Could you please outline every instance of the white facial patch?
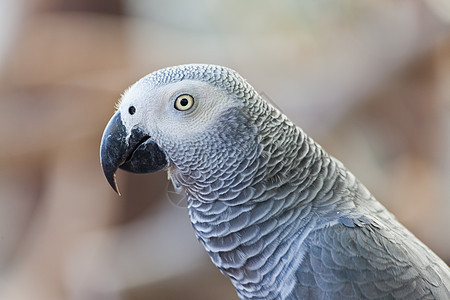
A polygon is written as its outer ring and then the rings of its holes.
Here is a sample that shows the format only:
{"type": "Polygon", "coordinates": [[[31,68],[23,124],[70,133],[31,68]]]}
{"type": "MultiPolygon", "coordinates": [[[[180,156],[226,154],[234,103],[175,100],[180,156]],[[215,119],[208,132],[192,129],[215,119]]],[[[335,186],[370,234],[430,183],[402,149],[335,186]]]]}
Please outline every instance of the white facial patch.
{"type": "Polygon", "coordinates": [[[191,136],[200,134],[208,130],[221,115],[229,108],[240,106],[240,102],[230,96],[223,90],[205,82],[193,80],[183,80],[181,81],[167,84],[163,86],[155,87],[150,86],[144,81],[138,82],[127,90],[122,98],[120,106],[123,121],[128,130],[135,126],[139,126],[146,130],[151,136],[163,135],[167,138],[178,139],[185,139],[191,136]],[[178,110],[175,106],[175,102],[178,96],[188,94],[194,99],[194,103],[192,107],[183,111],[178,110]],[[129,108],[134,105],[135,111],[132,116],[129,112],[129,108]]]}

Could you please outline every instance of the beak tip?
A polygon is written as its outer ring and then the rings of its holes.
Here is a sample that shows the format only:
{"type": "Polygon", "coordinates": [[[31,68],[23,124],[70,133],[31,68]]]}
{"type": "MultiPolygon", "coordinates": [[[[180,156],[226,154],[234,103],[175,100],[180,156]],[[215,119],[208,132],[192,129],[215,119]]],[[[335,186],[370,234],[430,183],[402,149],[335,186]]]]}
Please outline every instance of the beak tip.
{"type": "Polygon", "coordinates": [[[115,171],[111,172],[108,172],[104,170],[104,173],[107,180],[110,185],[115,192],[120,196],[121,196],[121,194],[118,188],[115,171]]]}
{"type": "Polygon", "coordinates": [[[120,196],[120,194],[116,180],[116,174],[115,174],[122,159],[122,143],[124,142],[126,133],[125,129],[122,123],[120,113],[115,113],[114,115],[108,123],[107,127],[105,129],[100,146],[100,163],[104,174],[108,182],[114,191],[120,196]]]}
{"type": "Polygon", "coordinates": [[[117,183],[115,179],[115,175],[114,178],[114,179],[112,183],[110,181],[110,184],[113,189],[117,194],[119,196],[121,196],[121,194],[118,187],[117,183]]]}

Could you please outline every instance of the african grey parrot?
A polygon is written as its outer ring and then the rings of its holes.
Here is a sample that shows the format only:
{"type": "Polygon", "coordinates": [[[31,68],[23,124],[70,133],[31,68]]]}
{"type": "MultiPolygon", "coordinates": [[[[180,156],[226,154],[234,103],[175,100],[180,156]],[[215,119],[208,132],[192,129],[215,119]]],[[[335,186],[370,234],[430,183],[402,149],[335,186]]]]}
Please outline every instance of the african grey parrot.
{"type": "Polygon", "coordinates": [[[166,169],[175,187],[183,189],[187,196],[189,215],[198,240],[202,243],[214,264],[231,279],[241,299],[450,299],[450,270],[446,264],[395,219],[339,161],[330,155],[278,110],[268,103],[236,72],[228,68],[214,65],[193,64],[171,67],[154,72],[140,79],[123,94],[117,111],[107,125],[102,140],[100,154],[103,171],[111,186],[117,191],[115,173],[118,168],[136,173],[147,173],[166,169]]]}

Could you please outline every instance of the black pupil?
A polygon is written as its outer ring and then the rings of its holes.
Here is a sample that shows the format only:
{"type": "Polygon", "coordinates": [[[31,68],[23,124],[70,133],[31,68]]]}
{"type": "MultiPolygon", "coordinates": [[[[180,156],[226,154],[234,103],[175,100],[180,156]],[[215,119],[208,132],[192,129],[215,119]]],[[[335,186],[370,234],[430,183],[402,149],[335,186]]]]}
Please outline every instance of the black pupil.
{"type": "Polygon", "coordinates": [[[189,102],[188,99],[184,98],[183,97],[180,101],[180,104],[183,106],[187,106],[189,102]]]}
{"type": "Polygon", "coordinates": [[[132,116],[136,111],[136,110],[134,106],[130,106],[128,112],[129,110],[129,112],[132,116]]]}

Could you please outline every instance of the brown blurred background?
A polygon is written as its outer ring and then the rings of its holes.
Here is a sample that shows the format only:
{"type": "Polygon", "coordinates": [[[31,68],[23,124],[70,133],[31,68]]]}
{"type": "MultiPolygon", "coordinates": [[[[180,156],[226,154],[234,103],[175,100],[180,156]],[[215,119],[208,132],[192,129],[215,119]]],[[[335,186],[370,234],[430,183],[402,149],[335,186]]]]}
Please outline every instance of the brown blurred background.
{"type": "Polygon", "coordinates": [[[145,74],[165,66],[195,62],[221,64],[234,68],[332,154],[342,160],[403,223],[449,264],[450,256],[450,5],[447,0],[403,0],[243,1],[67,0],[3,0],[0,6],[0,299],[14,300],[93,299],[237,299],[233,287],[215,268],[195,238],[185,208],[176,207],[168,198],[166,173],[141,176],[118,173],[122,197],[116,196],[103,177],[99,163],[98,150],[103,129],[113,112],[115,103],[124,89],[145,74]]]}

